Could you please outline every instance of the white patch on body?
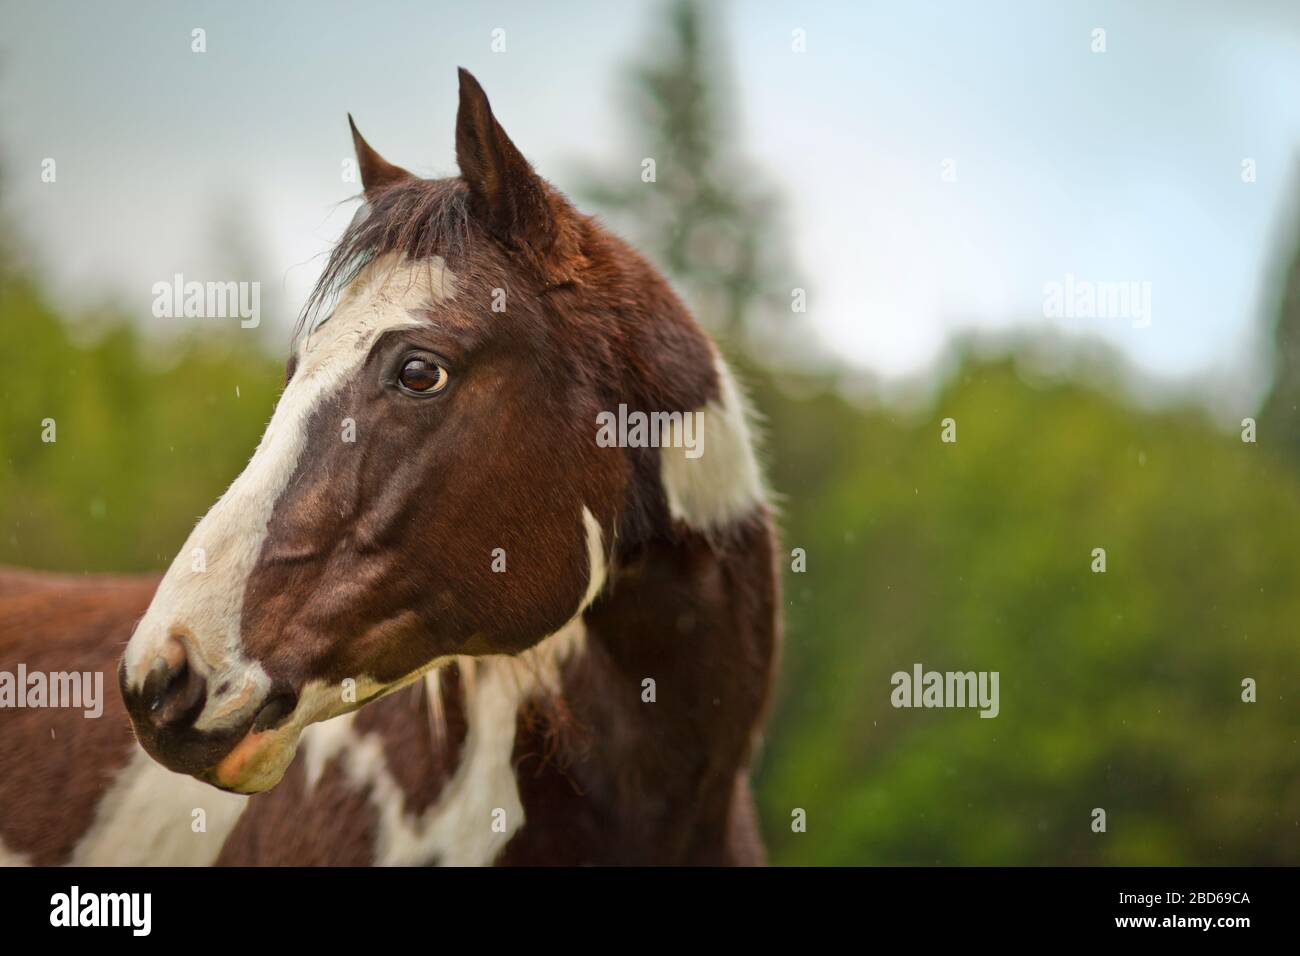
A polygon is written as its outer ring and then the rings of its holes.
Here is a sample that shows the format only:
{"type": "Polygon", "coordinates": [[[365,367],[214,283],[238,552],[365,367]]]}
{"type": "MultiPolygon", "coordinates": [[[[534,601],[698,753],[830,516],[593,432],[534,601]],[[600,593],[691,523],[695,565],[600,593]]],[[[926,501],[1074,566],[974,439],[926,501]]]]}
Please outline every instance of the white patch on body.
{"type": "Polygon", "coordinates": [[[719,398],[704,407],[702,428],[706,439],[703,454],[694,459],[687,457],[685,448],[660,448],[661,478],[671,516],[702,532],[719,529],[749,515],[767,499],[763,475],[755,454],[751,434],[752,410],[725,363],[716,353],[714,362],[719,382],[719,398]]]}
{"type": "Polygon", "coordinates": [[[245,722],[261,706],[269,689],[269,678],[259,664],[242,655],[240,628],[246,583],[260,553],[274,506],[294,473],[307,440],[307,425],[314,410],[349,381],[362,365],[375,338],[386,330],[422,324],[415,311],[449,300],[454,294],[454,277],[439,257],[415,263],[392,254],[370,264],[344,291],[331,317],[308,334],[298,352],[298,365],[248,466],[195,528],[168,571],[126,649],[128,684],[138,688],[173,629],[184,635],[191,665],[206,677],[210,698],[195,724],[199,730],[216,730],[245,722]],[[192,553],[201,547],[207,569],[197,573],[191,569],[192,553]]]}
{"type": "Polygon", "coordinates": [[[69,864],[77,866],[211,866],[247,804],[247,797],[223,792],[189,776],[168,771],[138,748],[127,767],[121,772],[98,805],[94,822],[75,848],[69,864]],[[194,809],[204,810],[206,832],[193,832],[194,809]]]}

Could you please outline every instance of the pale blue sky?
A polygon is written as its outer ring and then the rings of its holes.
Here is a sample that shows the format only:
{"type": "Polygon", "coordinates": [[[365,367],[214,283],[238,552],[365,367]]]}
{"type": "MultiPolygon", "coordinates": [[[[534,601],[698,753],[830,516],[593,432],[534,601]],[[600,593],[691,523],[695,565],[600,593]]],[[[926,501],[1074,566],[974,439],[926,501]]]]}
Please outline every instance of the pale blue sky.
{"type": "MultiPolygon", "coordinates": [[[[1300,183],[1300,2],[986,3],[730,3],[721,9],[747,157],[785,193],[794,256],[810,290],[809,319],[832,351],[886,377],[914,373],[932,362],[954,330],[1028,324],[1102,335],[1150,375],[1255,382],[1265,278],[1291,219],[1284,214],[1300,183]],[[1121,319],[1054,321],[1042,317],[1043,285],[1068,274],[1092,281],[1146,280],[1152,286],[1152,324],[1140,329],[1121,319]],[[1107,53],[1089,51],[1094,27],[1106,29],[1107,53]],[[1241,160],[1257,163],[1258,182],[1242,184],[1241,160]],[[794,28],[807,31],[807,53],[790,51],[794,28]],[[943,182],[940,164],[952,158],[957,181],[943,182]]],[[[626,162],[634,179],[644,154],[622,112],[618,71],[630,56],[649,56],[658,3],[82,3],[5,0],[0,98],[7,124],[0,136],[14,206],[37,259],[74,304],[112,292],[150,324],[151,285],[179,271],[193,278],[227,278],[213,249],[215,210],[238,217],[270,265],[263,299],[291,317],[316,274],[319,254],[348,220],[340,163],[351,152],[344,115],[350,109],[370,141],[391,160],[423,173],[452,174],[457,64],[477,73],[510,135],[542,172],[563,188],[580,166],[626,162]],[[190,53],[190,30],[207,29],[208,53],[190,53]],[[41,184],[40,161],[57,158],[58,183],[41,184]],[[490,52],[491,30],[506,29],[507,52],[490,52]]]]}

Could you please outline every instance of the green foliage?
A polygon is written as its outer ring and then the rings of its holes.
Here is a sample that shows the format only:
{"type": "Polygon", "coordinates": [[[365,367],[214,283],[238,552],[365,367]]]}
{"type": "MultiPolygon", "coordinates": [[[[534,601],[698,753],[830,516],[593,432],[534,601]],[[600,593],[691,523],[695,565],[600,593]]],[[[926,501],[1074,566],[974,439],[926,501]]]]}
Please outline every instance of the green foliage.
{"type": "Polygon", "coordinates": [[[807,571],[786,574],[786,654],[779,701],[762,765],[760,801],[775,861],[804,864],[1225,864],[1300,863],[1300,652],[1292,624],[1300,613],[1300,492],[1293,474],[1235,433],[1218,433],[1190,412],[1145,413],[1082,385],[1030,386],[1012,361],[965,360],[928,414],[909,422],[885,410],[860,412],[832,395],[792,400],[761,377],[754,392],[768,418],[774,484],[784,497],[785,546],[807,550],[807,571]],[[974,710],[893,708],[890,676],[917,663],[934,670],[999,671],[1001,714],[984,720],[974,710]],[[957,419],[957,443],[940,442],[940,420],[957,419]],[[1106,834],[1089,829],[1095,806],[1108,811],[1106,834]],[[1241,701],[1244,677],[1258,681],[1258,703],[1241,701]],[[807,810],[807,833],[791,833],[791,811],[807,810]],[[1107,572],[1092,573],[1092,549],[1106,549],[1107,572]]]}
{"type": "Polygon", "coordinates": [[[91,325],[74,325],[54,312],[29,278],[0,273],[0,562],[67,571],[124,571],[166,567],[199,516],[213,503],[249,458],[273,407],[282,372],[236,323],[179,337],[168,349],[144,343],[132,323],[120,315],[101,316],[91,325]],[[54,420],[54,442],[42,441],[46,419],[54,420]]]}
{"type": "Polygon", "coordinates": [[[1273,365],[1274,379],[1270,394],[1259,416],[1261,429],[1272,438],[1271,444],[1295,465],[1300,464],[1300,232],[1290,257],[1284,264],[1277,281],[1270,336],[1273,347],[1273,365]]]}

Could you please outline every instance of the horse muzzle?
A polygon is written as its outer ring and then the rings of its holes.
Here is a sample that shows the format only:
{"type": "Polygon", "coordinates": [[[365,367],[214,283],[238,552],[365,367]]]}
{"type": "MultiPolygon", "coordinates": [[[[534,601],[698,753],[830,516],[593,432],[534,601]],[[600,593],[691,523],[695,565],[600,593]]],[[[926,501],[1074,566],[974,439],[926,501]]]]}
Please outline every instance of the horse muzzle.
{"type": "Polygon", "coordinates": [[[272,687],[259,703],[247,708],[247,715],[215,727],[199,727],[200,718],[209,702],[208,680],[190,661],[182,642],[170,637],[152,662],[143,681],[129,681],[125,658],[119,667],[119,686],[139,743],[152,758],[174,772],[188,774],[225,790],[246,793],[260,792],[278,783],[294,754],[301,728],[292,722],[299,698],[291,689],[272,687]]]}

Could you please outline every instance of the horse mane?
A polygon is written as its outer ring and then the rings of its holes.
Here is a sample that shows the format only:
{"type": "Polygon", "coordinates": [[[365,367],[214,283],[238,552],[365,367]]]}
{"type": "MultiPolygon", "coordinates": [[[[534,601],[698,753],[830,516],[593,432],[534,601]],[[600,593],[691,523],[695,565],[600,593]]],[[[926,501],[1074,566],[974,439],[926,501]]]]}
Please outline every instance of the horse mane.
{"type": "Polygon", "coordinates": [[[468,204],[469,192],[467,184],[460,178],[433,180],[411,178],[394,184],[366,199],[330,253],[325,267],[306,301],[293,330],[294,339],[312,327],[343,290],[371,262],[391,252],[399,252],[415,262],[438,255],[448,260],[465,254],[469,244],[471,230],[468,204]]]}

